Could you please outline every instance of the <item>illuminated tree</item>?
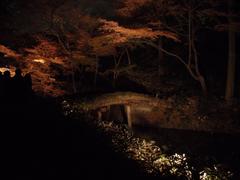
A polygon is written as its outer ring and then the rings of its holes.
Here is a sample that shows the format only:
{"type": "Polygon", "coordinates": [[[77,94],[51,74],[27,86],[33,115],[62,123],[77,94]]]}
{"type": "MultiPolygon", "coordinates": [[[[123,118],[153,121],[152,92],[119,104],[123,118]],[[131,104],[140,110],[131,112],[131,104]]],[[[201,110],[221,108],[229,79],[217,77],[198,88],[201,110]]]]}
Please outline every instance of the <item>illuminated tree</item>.
{"type": "Polygon", "coordinates": [[[33,84],[33,88],[39,92],[41,92],[47,95],[52,95],[57,96],[62,95],[66,92],[67,88],[63,88],[63,85],[67,86],[67,83],[62,81],[60,77],[65,76],[69,76],[71,73],[71,66],[69,62],[66,57],[61,55],[59,50],[60,48],[56,42],[53,42],[41,35],[39,35],[34,37],[37,44],[31,48],[24,48],[23,51],[26,55],[21,59],[24,63],[23,69],[24,71],[32,74],[32,78],[34,79],[33,84]]]}
{"type": "MultiPolygon", "coordinates": [[[[207,90],[204,78],[199,67],[199,45],[198,47],[199,33],[204,28],[209,28],[214,29],[215,26],[220,24],[222,28],[228,27],[227,22],[228,13],[218,8],[218,5],[226,3],[226,0],[217,1],[217,0],[146,0],[123,0],[114,2],[106,0],[89,1],[85,0],[78,1],[72,0],[68,1],[64,0],[45,0],[31,3],[30,0],[24,0],[22,1],[13,1],[21,6],[20,11],[26,11],[30,18],[22,21],[26,24],[25,20],[32,26],[21,27],[25,25],[19,25],[21,31],[31,33],[35,42],[30,48],[22,48],[24,52],[18,51],[14,51],[4,46],[0,46],[0,50],[7,56],[18,59],[15,55],[29,59],[29,61],[22,60],[29,69],[33,63],[41,63],[41,59],[47,61],[50,59],[48,66],[53,64],[52,59],[58,59],[61,68],[66,68],[65,74],[71,78],[72,86],[70,86],[74,92],[78,92],[80,84],[77,80],[81,72],[81,66],[88,67],[88,70],[95,74],[95,83],[98,76],[112,75],[114,81],[122,74],[133,73],[137,69],[135,64],[134,49],[148,45],[158,51],[158,58],[159,72],[161,72],[162,61],[168,56],[174,57],[182,63],[192,77],[199,82],[205,94],[207,90]],[[104,72],[99,71],[99,62],[106,59],[114,66],[104,72]]],[[[50,73],[50,69],[41,69],[34,66],[38,72],[50,73]]],[[[139,73],[138,79],[143,79],[146,73],[139,73]]],[[[52,71],[51,76],[58,72],[52,71]]],[[[16,19],[18,26],[20,20],[16,19]]],[[[47,63],[40,65],[47,66],[47,63]]]]}
{"type": "Polygon", "coordinates": [[[0,53],[4,54],[4,57],[6,57],[18,59],[21,55],[19,54],[15,51],[5,46],[0,44],[0,53]]]}
{"type": "MultiPolygon", "coordinates": [[[[71,78],[72,76],[72,88],[75,93],[78,91],[76,81],[76,72],[81,71],[80,65],[87,65],[92,67],[96,64],[93,62],[93,58],[89,57],[87,53],[88,51],[88,42],[91,38],[91,34],[97,25],[97,21],[93,18],[89,16],[82,13],[81,8],[78,4],[73,1],[65,2],[67,1],[59,1],[52,7],[51,12],[49,31],[47,33],[51,36],[55,37],[59,45],[62,50],[62,54],[67,57],[71,65],[72,73],[71,78]]],[[[50,6],[51,8],[51,3],[50,6]]]]}
{"type": "Polygon", "coordinates": [[[155,31],[150,28],[129,28],[121,26],[116,22],[112,21],[109,21],[102,19],[99,20],[100,24],[99,31],[100,31],[98,35],[93,38],[90,42],[91,47],[93,52],[96,56],[96,57],[101,56],[113,56],[113,60],[115,65],[114,69],[110,69],[104,73],[112,73],[114,81],[118,78],[119,74],[129,70],[133,67],[130,55],[128,50],[136,47],[135,43],[141,40],[147,41],[153,41],[161,37],[165,37],[177,41],[175,34],[167,31],[155,31]],[[122,67],[120,66],[124,53],[127,57],[127,67],[122,67]]]}
{"type": "Polygon", "coordinates": [[[8,69],[10,70],[12,77],[16,68],[17,67],[22,69],[24,75],[28,73],[31,73],[33,81],[33,88],[35,92],[46,95],[57,96],[65,94],[67,89],[65,87],[67,86],[66,82],[61,81],[58,77],[61,76],[67,76],[71,72],[70,66],[67,60],[58,53],[59,49],[56,43],[50,41],[42,36],[35,36],[36,45],[30,48],[23,48],[18,50],[17,52],[0,44],[0,53],[4,54],[4,58],[10,58],[13,60],[6,59],[7,63],[7,68],[4,66],[0,67],[1,71],[4,71],[8,69]]]}
{"type": "Polygon", "coordinates": [[[74,3],[65,3],[56,7],[59,9],[54,8],[54,15],[53,12],[51,16],[52,21],[51,25],[50,34],[56,37],[57,40],[65,55],[67,55],[72,67],[72,83],[74,92],[77,92],[74,76],[75,78],[74,72],[78,70],[78,63],[83,64],[89,62],[91,66],[95,68],[95,83],[97,78],[99,66],[99,59],[102,57],[111,56],[114,62],[115,66],[113,69],[108,69],[104,74],[112,73],[114,81],[115,81],[120,73],[130,69],[132,66],[129,50],[137,40],[142,40],[151,41],[163,36],[177,41],[175,34],[168,31],[157,30],[157,31],[147,27],[139,28],[129,28],[121,26],[115,21],[106,20],[83,14],[82,8],[74,3]],[[128,66],[124,67],[120,66],[124,54],[127,56],[128,66]]]}

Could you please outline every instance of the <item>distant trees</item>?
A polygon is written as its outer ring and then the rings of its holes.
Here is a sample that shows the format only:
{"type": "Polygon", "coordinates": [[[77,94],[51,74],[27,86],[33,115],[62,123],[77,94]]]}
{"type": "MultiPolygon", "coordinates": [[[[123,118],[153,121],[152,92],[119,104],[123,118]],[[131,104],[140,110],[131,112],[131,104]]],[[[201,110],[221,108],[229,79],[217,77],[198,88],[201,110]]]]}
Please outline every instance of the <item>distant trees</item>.
{"type": "Polygon", "coordinates": [[[135,45],[142,41],[149,43],[161,37],[165,37],[173,40],[177,40],[177,38],[174,34],[170,32],[157,30],[155,31],[152,29],[147,27],[139,28],[129,28],[121,26],[116,22],[104,20],[102,18],[99,30],[99,34],[95,37],[94,37],[90,43],[90,46],[93,48],[93,52],[98,56],[113,56],[113,60],[115,65],[113,69],[109,71],[113,73],[113,79],[116,80],[118,76],[121,71],[123,72],[130,69],[132,64],[131,58],[128,50],[137,46],[135,45]],[[124,54],[127,56],[128,67],[120,67],[121,60],[124,54]]]}
{"type": "MultiPolygon", "coordinates": [[[[92,7],[88,10],[84,10],[74,2],[67,2],[63,0],[59,0],[48,4],[50,8],[50,21],[50,34],[56,37],[60,46],[65,54],[70,59],[72,70],[72,82],[74,92],[77,92],[75,81],[75,71],[78,71],[79,64],[89,64],[95,70],[95,82],[99,71],[99,58],[107,56],[111,57],[114,63],[114,67],[106,71],[105,74],[112,74],[114,82],[118,78],[119,74],[125,71],[129,71],[132,67],[132,63],[129,50],[143,44],[153,47],[158,51],[159,67],[159,72],[164,54],[175,58],[182,63],[192,77],[199,83],[204,94],[207,94],[207,87],[204,76],[201,72],[199,54],[198,38],[199,32],[203,29],[208,29],[215,30],[214,27],[225,23],[227,18],[230,20],[229,33],[229,58],[228,73],[226,89],[226,100],[230,99],[233,95],[235,70],[234,43],[235,38],[234,35],[233,18],[219,6],[227,4],[225,0],[220,1],[212,0],[156,0],[126,0],[120,1],[120,5],[116,12],[115,20],[108,20],[103,18],[99,18],[95,6],[92,7]],[[183,52],[178,52],[170,49],[166,49],[164,38],[177,43],[176,46],[182,46],[183,52]],[[123,56],[127,56],[128,68],[121,65],[123,56]],[[120,22],[128,22],[123,24],[117,23],[120,17],[120,22]],[[83,14],[87,11],[93,16],[83,14]],[[121,21],[122,18],[128,21],[121,21]]],[[[102,2],[98,1],[105,9],[107,2],[102,2]]],[[[82,4],[87,7],[87,2],[83,1],[82,4]]],[[[228,1],[230,6],[232,1],[228,1]]],[[[112,8],[114,3],[111,3],[112,8]]]]}
{"type": "MultiPolygon", "coordinates": [[[[137,22],[145,26],[154,26],[155,29],[164,29],[176,34],[179,37],[180,43],[184,48],[182,49],[188,54],[187,56],[183,55],[184,53],[175,52],[165,48],[160,39],[158,45],[152,42],[146,43],[146,44],[150,45],[165,54],[173,57],[180,61],[185,67],[189,73],[201,86],[203,93],[207,95],[207,87],[204,76],[201,72],[199,55],[198,38],[198,33],[204,29],[210,29],[214,31],[216,26],[225,22],[228,16],[222,7],[227,2],[224,0],[220,1],[212,0],[156,0],[158,1],[150,0],[136,0],[132,1],[128,0],[124,0],[123,5],[118,11],[120,15],[126,18],[135,18],[139,20],[137,22]]],[[[226,96],[232,96],[233,83],[234,50],[234,34],[233,30],[229,30],[229,37],[230,55],[228,81],[226,96]]],[[[162,57],[161,52],[158,57],[162,57]]],[[[232,18],[228,19],[232,21],[232,18]]]]}
{"type": "Polygon", "coordinates": [[[239,22],[240,14],[238,13],[239,9],[239,6],[237,6],[238,1],[232,0],[228,0],[224,1],[220,2],[226,6],[224,7],[228,7],[222,12],[222,15],[226,19],[220,23],[216,28],[217,30],[222,31],[228,32],[228,49],[227,70],[226,79],[225,96],[225,100],[230,103],[231,103],[234,97],[236,88],[236,69],[237,71],[236,63],[237,65],[236,58],[236,41],[237,37],[236,35],[240,30],[239,26],[240,28],[239,22]]]}
{"type": "Polygon", "coordinates": [[[88,65],[92,67],[95,66],[94,57],[89,56],[88,43],[91,37],[93,32],[99,24],[96,19],[82,13],[80,6],[74,1],[68,1],[60,0],[53,3],[47,4],[50,8],[50,18],[49,29],[46,33],[51,36],[55,37],[57,43],[59,47],[62,51],[62,55],[66,57],[69,61],[71,66],[71,74],[72,88],[74,93],[78,93],[78,88],[76,82],[76,72],[80,72],[82,69],[79,67],[82,65],[88,65]]]}
{"type": "MultiPolygon", "coordinates": [[[[183,46],[188,45],[188,57],[182,57],[182,55],[175,52],[171,52],[163,48],[161,41],[158,45],[151,43],[147,43],[157,49],[157,50],[175,58],[181,62],[185,66],[189,73],[194,79],[200,83],[203,92],[207,95],[207,87],[205,81],[205,79],[201,73],[199,67],[199,62],[197,46],[196,47],[197,35],[198,30],[203,24],[202,20],[204,17],[204,7],[208,7],[205,5],[206,1],[178,1],[172,0],[168,1],[164,0],[159,0],[157,1],[142,1],[138,4],[131,3],[133,7],[133,5],[138,6],[138,8],[130,8],[125,7],[119,11],[120,13],[124,12],[124,14],[127,14],[126,11],[129,10],[131,11],[130,15],[135,15],[132,11],[134,9],[143,12],[139,8],[146,9],[150,9],[150,11],[145,11],[142,18],[146,21],[146,25],[153,25],[159,29],[165,29],[174,33],[178,36],[183,46]]],[[[129,0],[126,0],[125,4],[129,4],[129,0]]],[[[158,56],[162,56],[160,52],[158,56]]]]}
{"type": "MultiPolygon", "coordinates": [[[[45,41],[49,41],[49,44],[54,44],[57,53],[55,57],[61,56],[61,58],[70,61],[65,63],[71,66],[71,79],[73,92],[78,92],[76,81],[77,72],[81,71],[81,66],[89,66],[91,71],[95,73],[95,77],[94,81],[96,84],[97,76],[100,75],[112,74],[114,82],[122,72],[129,70],[132,66],[131,58],[129,50],[135,46],[133,42],[137,40],[153,41],[159,37],[166,37],[170,39],[177,40],[176,34],[165,31],[155,30],[147,27],[133,28],[129,28],[121,26],[115,21],[109,20],[88,15],[83,12],[82,7],[74,1],[70,1],[68,2],[59,0],[51,3],[46,3],[44,6],[47,12],[45,19],[49,19],[49,28],[45,29],[44,34],[48,36],[42,39],[45,41]],[[109,69],[103,73],[99,73],[99,59],[102,57],[111,57],[114,63],[114,67],[109,69]],[[127,66],[122,66],[123,62],[123,56],[127,56],[127,66]]],[[[35,53],[40,44],[33,48],[35,53]]],[[[51,53],[51,47],[48,53],[51,53]]],[[[27,53],[30,53],[29,49],[27,53]]]]}

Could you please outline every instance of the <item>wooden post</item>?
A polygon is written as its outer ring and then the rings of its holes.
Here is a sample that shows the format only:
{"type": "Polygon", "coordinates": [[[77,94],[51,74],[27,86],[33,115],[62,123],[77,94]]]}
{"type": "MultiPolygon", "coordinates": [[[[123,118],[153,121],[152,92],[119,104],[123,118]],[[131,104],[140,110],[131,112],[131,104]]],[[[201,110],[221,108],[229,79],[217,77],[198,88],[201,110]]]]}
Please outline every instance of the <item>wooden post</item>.
{"type": "Polygon", "coordinates": [[[132,106],[128,105],[123,106],[125,107],[125,110],[128,123],[128,126],[131,130],[132,128],[132,124],[131,111],[131,107],[132,106]]]}
{"type": "Polygon", "coordinates": [[[97,112],[98,120],[99,121],[103,120],[102,119],[102,113],[100,108],[97,112]]]}
{"type": "Polygon", "coordinates": [[[110,114],[111,108],[112,107],[108,106],[106,108],[106,121],[110,121],[110,114]]]}

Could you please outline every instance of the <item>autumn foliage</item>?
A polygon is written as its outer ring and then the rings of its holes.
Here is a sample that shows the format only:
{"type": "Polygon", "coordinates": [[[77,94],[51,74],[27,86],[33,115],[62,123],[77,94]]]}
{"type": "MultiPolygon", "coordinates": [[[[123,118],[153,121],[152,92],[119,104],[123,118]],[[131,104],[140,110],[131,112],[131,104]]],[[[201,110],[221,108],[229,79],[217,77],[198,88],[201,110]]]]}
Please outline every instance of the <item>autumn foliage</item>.
{"type": "MultiPolygon", "coordinates": [[[[72,91],[77,92],[82,88],[78,84],[83,69],[95,76],[88,80],[89,82],[96,83],[97,77],[106,74],[112,76],[114,80],[124,73],[128,76],[134,75],[134,81],[139,82],[148,82],[143,78],[152,76],[151,74],[142,76],[141,69],[136,68],[137,60],[132,52],[144,46],[148,49],[152,48],[157,52],[159,57],[153,57],[145,58],[149,61],[155,61],[156,67],[162,66],[158,62],[164,58],[173,58],[180,62],[194,79],[200,83],[203,89],[205,88],[204,76],[200,71],[199,67],[198,48],[198,34],[199,30],[204,28],[221,29],[226,29],[226,12],[219,9],[222,2],[213,1],[195,1],[160,0],[156,1],[150,0],[123,0],[114,2],[102,1],[80,1],[82,2],[55,0],[51,1],[45,0],[40,2],[30,3],[26,7],[21,2],[22,10],[29,14],[31,26],[26,26],[18,33],[27,33],[34,40],[19,47],[9,46],[0,40],[0,53],[3,54],[3,58],[9,58],[15,61],[9,61],[9,67],[13,68],[18,67],[22,68],[24,73],[32,72],[33,82],[33,86],[36,91],[44,94],[58,96],[72,91]],[[104,72],[99,71],[101,61],[106,59],[115,65],[110,67],[104,72]],[[38,7],[36,12],[30,11],[28,9],[38,7]],[[173,44],[170,48],[164,45],[173,44]],[[160,45],[160,40],[165,42],[160,45]]],[[[6,68],[4,63],[1,63],[2,68],[6,68]]],[[[17,21],[16,26],[21,27],[17,21]]],[[[156,74],[156,68],[152,74],[156,74]]]]}

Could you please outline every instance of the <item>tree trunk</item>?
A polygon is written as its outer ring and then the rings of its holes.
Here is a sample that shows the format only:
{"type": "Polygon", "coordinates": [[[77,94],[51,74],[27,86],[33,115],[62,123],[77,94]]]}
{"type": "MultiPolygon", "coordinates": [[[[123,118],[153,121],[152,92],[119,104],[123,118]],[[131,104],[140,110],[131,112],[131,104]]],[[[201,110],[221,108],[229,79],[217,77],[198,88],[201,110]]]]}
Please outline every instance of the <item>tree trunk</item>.
{"type": "Polygon", "coordinates": [[[163,39],[161,38],[159,38],[158,45],[159,46],[158,51],[158,74],[159,76],[164,75],[165,71],[164,73],[163,61],[164,55],[162,50],[160,49],[163,49],[163,39]]]}
{"type": "Polygon", "coordinates": [[[189,67],[191,65],[192,55],[192,17],[191,10],[189,10],[188,15],[188,63],[189,67]]]}
{"type": "Polygon", "coordinates": [[[192,41],[191,46],[192,44],[192,49],[194,57],[193,56],[194,60],[195,70],[197,80],[198,80],[201,86],[202,91],[204,96],[208,96],[206,95],[208,94],[207,87],[204,76],[202,74],[199,69],[198,54],[198,52],[196,46],[195,42],[196,43],[194,39],[195,39],[195,36],[193,32],[192,34],[192,39],[193,37],[192,41]]]}
{"type": "Polygon", "coordinates": [[[129,51],[126,47],[126,52],[128,61],[128,65],[131,65],[132,64],[131,59],[129,52],[129,51]]]}
{"type": "Polygon", "coordinates": [[[207,86],[205,80],[205,78],[204,77],[200,75],[199,78],[199,80],[202,90],[203,93],[206,97],[208,93],[207,86]]]}
{"type": "Polygon", "coordinates": [[[233,0],[229,0],[229,45],[228,43],[229,49],[228,61],[227,76],[226,88],[225,97],[226,101],[231,102],[234,96],[234,94],[235,79],[236,59],[236,35],[234,31],[234,27],[233,23],[234,21],[232,16],[231,15],[233,7],[233,0]]]}
{"type": "Polygon", "coordinates": [[[76,93],[77,93],[76,83],[75,78],[75,74],[73,65],[71,65],[72,67],[72,71],[71,75],[72,83],[73,92],[76,93]]]}
{"type": "Polygon", "coordinates": [[[130,105],[126,105],[124,106],[125,110],[125,111],[127,118],[128,125],[129,129],[132,129],[132,125],[131,112],[131,106],[130,105]]]}
{"type": "Polygon", "coordinates": [[[99,60],[97,55],[96,58],[96,65],[95,69],[94,82],[94,87],[96,90],[97,82],[98,73],[99,65],[99,60]]]}
{"type": "Polygon", "coordinates": [[[189,52],[188,53],[188,64],[189,70],[192,72],[189,74],[192,74],[194,78],[195,75],[195,79],[199,82],[204,96],[207,96],[207,87],[204,76],[202,74],[200,71],[199,67],[198,52],[197,50],[195,38],[196,38],[195,31],[195,27],[193,21],[192,13],[190,9],[189,11],[188,18],[189,18],[188,33],[189,52]]]}

